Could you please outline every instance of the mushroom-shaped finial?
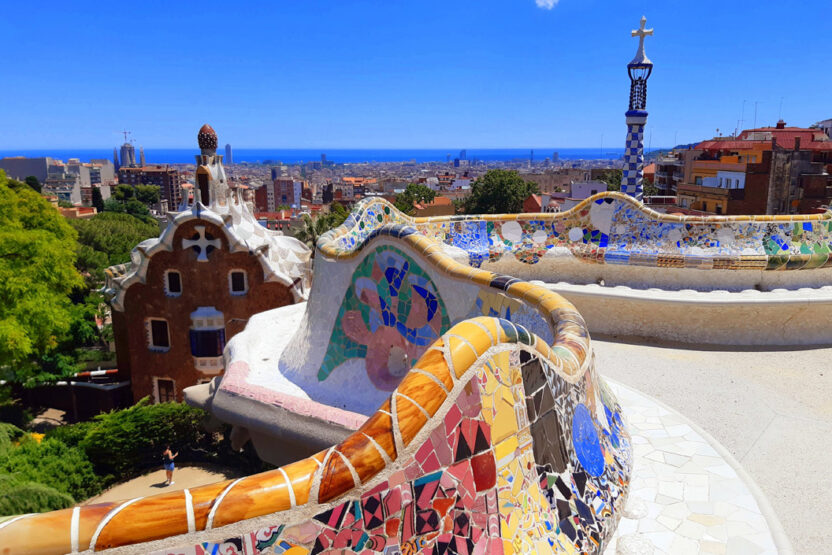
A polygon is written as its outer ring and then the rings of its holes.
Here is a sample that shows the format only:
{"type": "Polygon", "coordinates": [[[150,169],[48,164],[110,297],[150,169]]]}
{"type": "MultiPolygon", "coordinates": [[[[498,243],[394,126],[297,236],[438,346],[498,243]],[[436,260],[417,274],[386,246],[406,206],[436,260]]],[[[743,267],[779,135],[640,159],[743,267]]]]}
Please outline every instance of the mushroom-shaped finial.
{"type": "Polygon", "coordinates": [[[200,129],[198,133],[198,143],[201,150],[216,151],[218,144],[218,140],[217,135],[213,128],[208,124],[204,124],[200,129]]]}

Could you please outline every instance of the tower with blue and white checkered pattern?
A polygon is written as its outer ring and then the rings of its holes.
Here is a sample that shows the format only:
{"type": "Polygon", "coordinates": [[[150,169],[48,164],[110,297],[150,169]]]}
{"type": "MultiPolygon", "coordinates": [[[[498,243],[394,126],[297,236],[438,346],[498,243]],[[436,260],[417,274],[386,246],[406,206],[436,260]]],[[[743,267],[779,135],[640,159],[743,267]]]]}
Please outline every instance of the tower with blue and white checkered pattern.
{"type": "Polygon", "coordinates": [[[643,196],[643,147],[644,129],[648,114],[646,110],[647,90],[647,80],[652,72],[653,64],[647,57],[644,50],[644,38],[653,34],[653,29],[645,29],[646,18],[642,16],[640,29],[632,31],[632,36],[638,36],[640,40],[639,47],[635,57],[627,66],[631,82],[629,109],[625,115],[628,128],[625,150],[625,162],[623,170],[621,185],[621,191],[641,201],[643,196]]]}

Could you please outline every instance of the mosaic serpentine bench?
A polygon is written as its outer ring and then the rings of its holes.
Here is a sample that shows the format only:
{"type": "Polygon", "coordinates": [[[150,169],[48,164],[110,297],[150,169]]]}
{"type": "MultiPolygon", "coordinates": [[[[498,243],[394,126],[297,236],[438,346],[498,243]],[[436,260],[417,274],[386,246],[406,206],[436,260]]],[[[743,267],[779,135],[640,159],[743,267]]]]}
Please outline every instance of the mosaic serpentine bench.
{"type": "MultiPolygon", "coordinates": [[[[574,274],[555,274],[558,281],[595,283],[598,277],[615,281],[616,273],[627,267],[656,269],[756,271],[824,269],[822,284],[832,284],[832,212],[811,215],[691,216],[661,214],[620,193],[608,192],[595,195],[563,213],[453,216],[410,218],[380,199],[366,200],[353,211],[353,219],[347,222],[335,242],[335,248],[348,251],[385,224],[399,224],[413,227],[421,234],[458,251],[471,266],[494,270],[501,268],[500,263],[510,263],[511,275],[524,279],[541,279],[532,269],[537,265],[547,266],[547,262],[584,262],[583,269],[593,268],[602,272],[585,281],[586,275],[569,267],[574,274]]],[[[679,283],[676,275],[665,285],[660,272],[650,271],[648,282],[652,287],[657,283],[679,289],[698,285],[679,283]]],[[[732,289],[723,273],[717,286],[722,289],[732,289]]],[[[704,279],[708,272],[689,274],[704,279]]],[[[623,276],[622,284],[627,285],[628,276],[623,276]]],[[[707,281],[702,281],[703,289],[709,288],[707,281]]],[[[769,276],[784,275],[774,271],[769,276]]]]}
{"type": "Polygon", "coordinates": [[[313,419],[323,415],[349,428],[361,421],[361,426],[335,445],[269,472],[192,489],[113,503],[95,504],[39,515],[26,515],[0,523],[2,553],[59,553],[93,551],[178,553],[449,553],[602,552],[612,535],[626,499],[632,466],[632,449],[618,403],[595,370],[590,338],[581,316],[564,298],[540,286],[461,264],[447,256],[439,244],[403,225],[385,225],[346,250],[336,245],[349,228],[341,227],[320,240],[312,290],[304,314],[276,329],[246,329],[220,385],[215,384],[212,397],[259,404],[261,411],[301,407],[313,419]],[[255,332],[283,350],[270,360],[246,359],[245,334],[255,332]],[[256,373],[255,363],[272,370],[270,383],[256,373]],[[314,407],[335,411],[321,415],[314,407]]]}

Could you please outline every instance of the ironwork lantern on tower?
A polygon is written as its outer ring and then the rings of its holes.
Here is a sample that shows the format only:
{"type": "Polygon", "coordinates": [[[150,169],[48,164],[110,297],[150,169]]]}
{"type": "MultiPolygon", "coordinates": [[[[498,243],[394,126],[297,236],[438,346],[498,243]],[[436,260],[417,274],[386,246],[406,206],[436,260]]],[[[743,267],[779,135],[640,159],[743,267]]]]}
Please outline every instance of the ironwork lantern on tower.
{"type": "Polygon", "coordinates": [[[653,34],[653,29],[645,29],[646,18],[642,16],[640,28],[631,32],[633,37],[639,36],[639,46],[636,54],[632,61],[627,66],[629,75],[631,82],[629,108],[630,111],[642,111],[646,110],[647,95],[647,81],[652,72],[653,64],[646,55],[644,47],[644,38],[653,34]]]}

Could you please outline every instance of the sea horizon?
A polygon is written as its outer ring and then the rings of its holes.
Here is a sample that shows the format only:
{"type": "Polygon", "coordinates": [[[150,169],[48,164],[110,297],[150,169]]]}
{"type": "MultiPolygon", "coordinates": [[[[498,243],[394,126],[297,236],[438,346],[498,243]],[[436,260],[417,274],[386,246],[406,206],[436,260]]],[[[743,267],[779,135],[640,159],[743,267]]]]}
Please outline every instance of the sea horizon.
{"type": "MultiPolygon", "coordinates": [[[[241,148],[232,150],[234,163],[277,163],[292,164],[319,161],[324,153],[328,162],[340,163],[405,162],[414,161],[418,163],[447,161],[449,154],[451,161],[459,157],[460,149],[375,149],[241,148]]],[[[0,149],[0,158],[22,156],[29,158],[48,157],[65,161],[71,158],[79,158],[83,163],[95,159],[112,159],[112,149],[90,148],[82,149],[44,148],[40,149],[0,149]]],[[[625,153],[623,148],[591,148],[533,148],[535,161],[551,158],[556,151],[560,160],[618,159],[625,153]]],[[[194,164],[194,157],[199,151],[195,148],[144,148],[146,164],[194,164]]],[[[529,160],[531,149],[507,148],[467,149],[467,160],[496,161],[529,160]]],[[[224,148],[220,147],[217,152],[224,155],[224,148]]],[[[136,157],[140,156],[137,148],[136,157]]]]}

